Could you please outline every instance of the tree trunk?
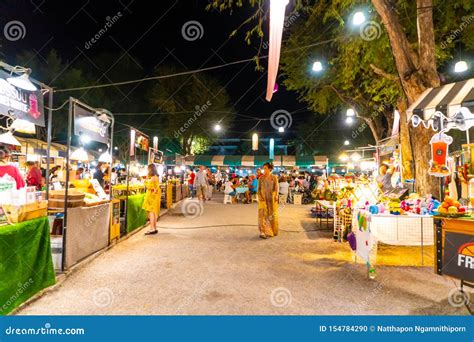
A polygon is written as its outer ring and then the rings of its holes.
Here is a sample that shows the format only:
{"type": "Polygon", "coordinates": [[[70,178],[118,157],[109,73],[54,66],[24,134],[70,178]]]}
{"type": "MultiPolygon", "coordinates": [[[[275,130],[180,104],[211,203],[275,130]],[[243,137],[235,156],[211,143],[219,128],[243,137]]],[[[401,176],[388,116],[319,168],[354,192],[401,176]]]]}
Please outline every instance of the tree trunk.
{"type": "MultiPolygon", "coordinates": [[[[390,0],[371,0],[381,18],[388,35],[397,69],[403,89],[409,105],[415,101],[427,87],[435,87],[439,85],[439,80],[437,73],[435,55],[434,32],[432,13],[432,0],[417,0],[418,45],[419,49],[418,54],[412,50],[397,14],[390,0]]],[[[411,149],[412,161],[416,160],[413,176],[416,180],[416,189],[418,193],[423,194],[431,193],[436,195],[439,191],[437,179],[428,175],[430,155],[430,147],[429,142],[433,132],[421,126],[416,129],[412,127],[405,127],[407,118],[405,111],[401,117],[401,150],[411,149]]],[[[411,159],[404,158],[404,167],[411,159]]]]}

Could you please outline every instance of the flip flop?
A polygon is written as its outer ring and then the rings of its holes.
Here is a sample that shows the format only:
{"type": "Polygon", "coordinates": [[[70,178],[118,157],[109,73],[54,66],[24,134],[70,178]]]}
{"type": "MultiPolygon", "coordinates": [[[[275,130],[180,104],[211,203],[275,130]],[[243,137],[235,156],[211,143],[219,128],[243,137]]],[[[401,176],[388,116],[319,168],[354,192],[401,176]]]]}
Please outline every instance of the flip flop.
{"type": "Polygon", "coordinates": [[[258,236],[263,239],[267,239],[267,236],[263,233],[258,236]]]}
{"type": "Polygon", "coordinates": [[[149,231],[145,232],[144,236],[145,235],[154,235],[158,233],[158,230],[153,230],[155,231],[149,231]]]}

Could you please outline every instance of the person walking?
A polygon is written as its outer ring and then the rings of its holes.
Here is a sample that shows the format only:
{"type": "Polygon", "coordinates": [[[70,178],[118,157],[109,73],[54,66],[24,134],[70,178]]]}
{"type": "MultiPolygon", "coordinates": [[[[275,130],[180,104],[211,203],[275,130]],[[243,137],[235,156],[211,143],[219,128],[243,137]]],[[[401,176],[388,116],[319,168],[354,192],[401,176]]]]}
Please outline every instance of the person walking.
{"type": "Polygon", "coordinates": [[[197,196],[200,201],[205,201],[207,192],[207,188],[208,180],[206,169],[204,166],[200,166],[199,170],[196,175],[195,180],[195,187],[197,192],[197,196]]]}
{"type": "Polygon", "coordinates": [[[188,185],[191,199],[195,197],[195,187],[194,189],[195,178],[196,176],[192,168],[191,167],[188,177],[188,185]]]}
{"type": "Polygon", "coordinates": [[[260,234],[260,238],[266,239],[268,237],[272,237],[278,235],[279,228],[278,225],[278,190],[279,192],[278,180],[276,176],[272,174],[273,167],[273,163],[265,163],[263,175],[261,175],[258,181],[258,225],[260,234]]]}
{"type": "Polygon", "coordinates": [[[156,223],[159,216],[161,201],[161,189],[159,183],[159,179],[157,170],[154,164],[148,164],[148,178],[146,182],[146,192],[142,208],[147,211],[150,223],[150,229],[144,235],[153,235],[159,233],[156,227],[156,223]]]}

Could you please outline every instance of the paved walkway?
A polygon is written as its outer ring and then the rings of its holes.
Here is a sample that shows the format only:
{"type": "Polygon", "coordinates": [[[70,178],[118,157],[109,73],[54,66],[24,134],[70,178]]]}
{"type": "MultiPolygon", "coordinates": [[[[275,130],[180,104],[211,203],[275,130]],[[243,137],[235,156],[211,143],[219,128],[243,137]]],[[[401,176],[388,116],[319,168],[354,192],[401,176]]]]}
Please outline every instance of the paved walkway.
{"type": "Polygon", "coordinates": [[[378,267],[376,280],[368,280],[365,267],[348,261],[348,245],[333,242],[329,231],[315,231],[314,219],[309,218],[309,206],[288,205],[280,209],[281,236],[266,240],[258,239],[256,223],[257,205],[223,205],[221,195],[214,201],[206,203],[202,215],[195,218],[183,217],[181,205],[159,220],[160,234],[146,238],[142,231],[103,254],[72,274],[55,290],[48,293],[22,310],[17,314],[42,315],[111,315],[158,315],[193,314],[208,315],[239,314],[302,315],[323,314],[335,315],[368,314],[467,314],[465,308],[455,308],[448,304],[448,293],[455,286],[451,280],[435,275],[431,267],[420,268],[402,267],[378,267]]]}

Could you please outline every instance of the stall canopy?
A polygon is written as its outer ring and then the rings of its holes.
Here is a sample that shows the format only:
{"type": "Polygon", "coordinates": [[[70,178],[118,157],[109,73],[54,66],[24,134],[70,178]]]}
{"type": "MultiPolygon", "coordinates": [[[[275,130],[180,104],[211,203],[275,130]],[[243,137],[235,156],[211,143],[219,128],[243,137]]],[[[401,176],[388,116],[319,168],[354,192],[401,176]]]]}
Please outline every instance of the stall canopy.
{"type": "Polygon", "coordinates": [[[441,112],[449,118],[458,113],[461,107],[466,107],[474,114],[474,78],[456,83],[447,84],[439,87],[427,89],[407,110],[407,117],[409,120],[412,115],[417,115],[423,119],[428,119],[437,111],[441,112]]]}
{"type": "MultiPolygon", "coordinates": [[[[255,167],[262,166],[264,163],[269,161],[268,155],[258,155],[254,156],[250,155],[200,155],[198,156],[185,156],[185,165],[192,166],[198,166],[203,165],[208,167],[213,166],[249,167],[255,167]]],[[[313,167],[311,166],[322,167],[327,166],[328,160],[326,156],[288,156],[276,155],[273,161],[274,166],[281,166],[290,167],[294,166],[303,167],[313,167]]]]}

